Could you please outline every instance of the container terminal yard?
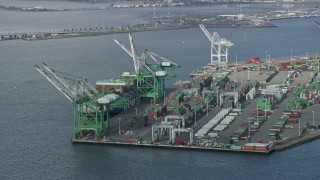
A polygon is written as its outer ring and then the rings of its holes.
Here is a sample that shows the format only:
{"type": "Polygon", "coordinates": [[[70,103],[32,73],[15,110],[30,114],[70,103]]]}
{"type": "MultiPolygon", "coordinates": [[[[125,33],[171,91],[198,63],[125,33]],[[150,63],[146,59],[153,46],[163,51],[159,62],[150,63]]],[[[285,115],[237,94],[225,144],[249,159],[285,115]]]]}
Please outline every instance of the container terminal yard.
{"type": "Polygon", "coordinates": [[[244,62],[229,62],[228,57],[228,49],[235,44],[215,33],[209,33],[205,26],[199,25],[211,44],[211,60],[209,64],[201,69],[190,73],[190,80],[183,81],[179,80],[166,88],[165,80],[175,78],[174,74],[169,73],[169,68],[179,68],[179,65],[147,49],[143,49],[141,55],[135,45],[131,34],[129,34],[129,46],[114,37],[115,42],[132,60],[135,72],[125,72],[120,76],[113,79],[101,80],[96,81],[95,85],[91,85],[86,79],[57,71],[44,63],[35,66],[37,70],[67,98],[74,104],[74,125],[72,142],[77,143],[85,143],[184,149],[255,153],[267,154],[276,150],[284,150],[320,137],[319,122],[315,121],[316,111],[320,103],[319,68],[320,56],[271,59],[267,56],[264,60],[254,56],[244,62]]]}

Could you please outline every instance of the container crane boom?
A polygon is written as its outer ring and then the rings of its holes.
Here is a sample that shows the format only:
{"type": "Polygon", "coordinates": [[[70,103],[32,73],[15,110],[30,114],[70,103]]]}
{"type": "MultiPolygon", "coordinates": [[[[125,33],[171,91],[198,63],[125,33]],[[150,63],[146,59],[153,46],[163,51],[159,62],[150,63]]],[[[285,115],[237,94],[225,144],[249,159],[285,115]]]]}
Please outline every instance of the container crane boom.
{"type": "Polygon", "coordinates": [[[319,29],[320,27],[320,23],[317,21],[315,21],[316,24],[319,29]]]}
{"type": "Polygon", "coordinates": [[[140,57],[136,53],[136,47],[133,41],[131,34],[129,34],[130,48],[128,48],[122,43],[115,38],[112,39],[132,58],[134,62],[136,62],[135,66],[136,76],[135,75],[136,81],[137,96],[140,100],[145,97],[149,98],[153,98],[155,103],[159,98],[164,97],[165,78],[169,77],[167,73],[164,69],[164,67],[169,67],[171,61],[167,60],[166,62],[160,62],[157,58],[161,57],[154,53],[150,53],[145,49],[140,57]],[[155,64],[149,64],[145,61],[148,56],[157,63],[155,64]],[[165,63],[165,66],[162,64],[165,63]]]}
{"type": "Polygon", "coordinates": [[[74,103],[78,100],[84,98],[85,94],[89,97],[96,102],[97,102],[96,96],[98,92],[93,86],[89,84],[85,78],[81,78],[76,76],[70,75],[63,73],[57,71],[47,65],[47,64],[43,63],[39,65],[35,65],[35,68],[54,86],[70,101],[74,103]],[[62,77],[64,76],[70,76],[68,77],[62,77]]]}
{"type": "Polygon", "coordinates": [[[218,45],[220,44],[224,46],[228,46],[229,47],[235,45],[232,42],[224,38],[221,38],[217,32],[215,32],[211,35],[207,29],[204,25],[201,24],[199,25],[201,29],[209,40],[209,41],[215,43],[213,44],[218,45]]]}
{"type": "Polygon", "coordinates": [[[151,51],[146,51],[145,53],[152,59],[157,63],[162,65],[163,66],[167,66],[171,67],[172,66],[177,67],[181,67],[178,64],[171,61],[151,51]],[[161,63],[157,58],[161,59],[162,61],[161,63]]]}
{"type": "Polygon", "coordinates": [[[158,64],[162,64],[156,59],[158,58],[155,58],[151,52],[147,50],[144,52],[144,56],[142,57],[145,57],[145,55],[148,55],[152,60],[158,64]]]}
{"type": "Polygon", "coordinates": [[[140,62],[139,64],[137,58],[138,58],[136,52],[132,36],[131,37],[131,33],[129,33],[129,39],[131,50],[133,60],[134,64],[134,69],[135,67],[136,72],[140,72],[141,66],[140,62]]]}
{"type": "Polygon", "coordinates": [[[222,61],[222,57],[225,57],[225,63],[229,62],[228,61],[228,48],[234,45],[233,43],[228,40],[224,38],[221,38],[217,32],[212,33],[212,36],[204,25],[200,24],[199,26],[211,43],[211,62],[216,62],[220,64],[222,61]]]}
{"type": "Polygon", "coordinates": [[[57,73],[54,69],[50,68],[47,64],[44,63],[42,64],[45,69],[50,73],[57,79],[63,84],[61,85],[63,85],[69,89],[72,88],[69,84],[68,86],[68,83],[63,79],[59,77],[56,73],[57,73]]]}
{"type": "Polygon", "coordinates": [[[43,67],[42,67],[39,65],[35,65],[35,67],[38,71],[39,72],[54,86],[70,101],[73,102],[75,102],[75,96],[74,91],[71,87],[67,85],[62,81],[61,81],[59,77],[57,79],[57,75],[51,71],[48,71],[48,70],[43,63],[43,67]]]}
{"type": "Polygon", "coordinates": [[[131,51],[125,47],[126,46],[119,41],[119,40],[114,37],[111,39],[113,39],[115,43],[119,45],[129,56],[133,58],[134,68],[135,68],[135,73],[137,74],[139,73],[139,69],[137,68],[135,59],[132,57],[134,57],[133,53],[131,52],[133,51],[131,51]]]}
{"type": "Polygon", "coordinates": [[[206,27],[202,24],[199,25],[201,29],[204,33],[206,36],[210,41],[211,43],[213,41],[212,38],[211,34],[209,32],[206,27]]]}
{"type": "MultiPolygon", "coordinates": [[[[136,61],[138,63],[143,65],[152,75],[156,76],[156,73],[144,62],[136,55],[130,50],[122,43],[118,40],[115,38],[112,39],[117,43],[115,44],[117,44],[130,56],[134,59],[135,59],[134,62],[136,61]]],[[[141,69],[142,68],[137,68],[139,67],[135,65],[135,70],[136,74],[139,74],[141,69]]],[[[131,39],[130,41],[134,42],[132,40],[132,39],[131,35],[129,35],[129,39],[131,36],[131,39]]],[[[132,45],[130,46],[135,46],[132,44],[134,43],[129,43],[132,45]]],[[[132,49],[134,49],[133,47],[132,49]]]]}

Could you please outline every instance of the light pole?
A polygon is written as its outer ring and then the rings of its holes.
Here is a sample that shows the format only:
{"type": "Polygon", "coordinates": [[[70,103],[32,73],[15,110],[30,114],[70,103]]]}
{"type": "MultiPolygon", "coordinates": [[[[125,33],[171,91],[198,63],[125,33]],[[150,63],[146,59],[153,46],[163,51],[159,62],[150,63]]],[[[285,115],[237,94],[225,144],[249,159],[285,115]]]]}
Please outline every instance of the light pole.
{"type": "Polygon", "coordinates": [[[165,96],[166,92],[164,92],[164,97],[163,95],[164,102],[164,106],[166,103],[165,96]]]}
{"type": "Polygon", "coordinates": [[[301,125],[300,121],[300,118],[298,118],[299,126],[299,137],[301,134],[301,130],[300,123],[301,125]]]}
{"type": "Polygon", "coordinates": [[[153,100],[151,98],[151,105],[152,107],[153,100]]]}
{"type": "Polygon", "coordinates": [[[219,78],[221,76],[220,63],[220,59],[219,62],[219,78]]]}
{"type": "Polygon", "coordinates": [[[209,106],[208,105],[209,105],[209,101],[207,100],[207,117],[208,115],[208,110],[209,106]]]}
{"type": "Polygon", "coordinates": [[[266,63],[268,60],[268,53],[266,49],[266,63]]]}
{"type": "Polygon", "coordinates": [[[204,89],[203,87],[202,94],[202,99],[204,99],[205,98],[204,89]]]}
{"type": "Polygon", "coordinates": [[[312,111],[313,115],[313,128],[315,126],[314,115],[314,111],[312,111]]]}
{"type": "Polygon", "coordinates": [[[136,117],[138,114],[138,108],[135,108],[136,112],[136,117]]]}
{"type": "Polygon", "coordinates": [[[241,75],[240,79],[241,83],[241,88],[243,84],[242,71],[241,71],[240,75],[241,75]]]}
{"type": "Polygon", "coordinates": [[[196,110],[196,106],[194,106],[195,119],[195,125],[197,125],[197,119],[196,110]]]}
{"type": "Polygon", "coordinates": [[[316,51],[316,59],[318,59],[318,72],[320,71],[320,57],[318,58],[318,51],[316,51]]]}
{"type": "Polygon", "coordinates": [[[251,142],[251,134],[250,136],[251,132],[250,134],[251,130],[250,127],[251,123],[251,119],[249,119],[248,133],[248,140],[250,144],[251,142]]]}
{"type": "Polygon", "coordinates": [[[237,57],[238,57],[236,52],[236,63],[235,65],[239,65],[237,62],[238,58],[237,57]]]}
{"type": "Polygon", "coordinates": [[[219,106],[219,89],[217,87],[216,91],[217,91],[216,101],[216,105],[219,106]]]}
{"type": "Polygon", "coordinates": [[[120,126],[121,120],[120,122],[121,118],[118,118],[119,122],[119,135],[121,135],[121,128],[120,130],[121,124],[120,126]]]}

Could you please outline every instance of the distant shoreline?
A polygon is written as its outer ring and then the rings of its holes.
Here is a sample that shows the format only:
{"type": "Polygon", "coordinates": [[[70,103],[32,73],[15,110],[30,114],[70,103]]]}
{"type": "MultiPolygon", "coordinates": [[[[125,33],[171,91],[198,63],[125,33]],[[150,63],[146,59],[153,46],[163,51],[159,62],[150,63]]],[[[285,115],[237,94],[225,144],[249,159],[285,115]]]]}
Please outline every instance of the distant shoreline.
{"type": "MultiPolygon", "coordinates": [[[[158,31],[170,30],[185,29],[197,28],[199,27],[198,23],[197,25],[174,26],[160,27],[154,28],[150,27],[144,28],[122,29],[106,30],[88,31],[78,32],[73,32],[51,33],[35,33],[35,35],[20,35],[14,36],[16,35],[6,36],[0,37],[0,41],[9,40],[19,40],[19,39],[28,41],[43,40],[59,39],[66,38],[80,37],[97,36],[113,34],[128,33],[137,32],[158,31]]],[[[229,27],[221,26],[205,26],[208,28],[273,28],[277,26],[243,26],[233,27],[227,26],[229,27]]]]}
{"type": "MultiPolygon", "coordinates": [[[[74,8],[76,9],[68,8],[63,8],[59,9],[47,7],[22,7],[11,5],[0,5],[0,10],[14,11],[21,12],[48,12],[71,11],[89,11],[87,10],[94,11],[99,10],[118,9],[122,9],[145,8],[151,8],[158,7],[156,8],[178,7],[202,7],[210,5],[212,6],[217,5],[239,5],[262,4],[289,4],[287,5],[294,4],[308,4],[319,3],[318,1],[298,2],[282,2],[272,1],[264,2],[266,1],[245,2],[247,1],[241,2],[210,2],[191,2],[177,3],[173,3],[170,5],[164,2],[149,2],[149,3],[138,1],[128,1],[96,2],[92,3],[80,1],[74,1],[77,3],[85,3],[89,5],[94,4],[107,4],[109,5],[102,8],[100,7],[92,7],[74,8]]],[[[319,8],[317,5],[315,8],[319,8]]]]}

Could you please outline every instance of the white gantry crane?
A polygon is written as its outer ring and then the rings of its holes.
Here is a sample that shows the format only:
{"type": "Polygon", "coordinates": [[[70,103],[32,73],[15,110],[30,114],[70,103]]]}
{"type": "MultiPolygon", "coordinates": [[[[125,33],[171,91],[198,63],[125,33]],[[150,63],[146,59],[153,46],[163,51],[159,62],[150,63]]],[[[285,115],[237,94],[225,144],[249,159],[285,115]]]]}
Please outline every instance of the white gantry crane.
{"type": "Polygon", "coordinates": [[[219,65],[224,65],[228,63],[228,51],[229,47],[233,46],[234,44],[230,41],[224,38],[221,38],[216,31],[212,33],[212,36],[204,25],[201,24],[199,25],[201,29],[207,37],[211,43],[211,63],[214,63],[219,65]]]}

